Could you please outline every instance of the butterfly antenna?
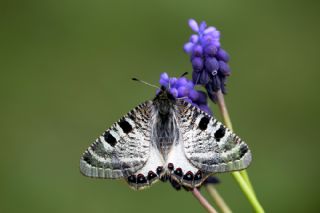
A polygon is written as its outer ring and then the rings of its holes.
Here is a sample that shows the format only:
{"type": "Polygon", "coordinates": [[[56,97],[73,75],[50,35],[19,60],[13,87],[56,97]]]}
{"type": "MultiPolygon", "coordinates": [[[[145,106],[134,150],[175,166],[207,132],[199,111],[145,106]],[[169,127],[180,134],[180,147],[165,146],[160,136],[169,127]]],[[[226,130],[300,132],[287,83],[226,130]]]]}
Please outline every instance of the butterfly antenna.
{"type": "Polygon", "coordinates": [[[187,75],[189,73],[187,72],[183,73],[180,77],[183,77],[187,75]]]}
{"type": "Polygon", "coordinates": [[[147,85],[155,88],[160,89],[158,86],[151,84],[142,80],[136,78],[132,78],[133,81],[136,81],[147,85]]]}

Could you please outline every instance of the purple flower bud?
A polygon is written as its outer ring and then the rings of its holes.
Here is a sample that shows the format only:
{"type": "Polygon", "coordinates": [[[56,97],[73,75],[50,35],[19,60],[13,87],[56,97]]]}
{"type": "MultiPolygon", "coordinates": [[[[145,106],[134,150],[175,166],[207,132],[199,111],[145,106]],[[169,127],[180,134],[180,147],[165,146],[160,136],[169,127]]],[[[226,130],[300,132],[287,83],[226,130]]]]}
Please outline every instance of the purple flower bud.
{"type": "Polygon", "coordinates": [[[206,55],[206,56],[213,57],[216,55],[217,51],[217,47],[213,45],[210,45],[206,46],[206,47],[204,51],[206,55]]]}
{"type": "Polygon", "coordinates": [[[219,48],[220,46],[220,41],[218,40],[213,40],[212,42],[212,46],[213,45],[219,48]]]}
{"type": "Polygon", "coordinates": [[[173,77],[172,79],[171,77],[169,81],[170,87],[175,87],[176,81],[177,83],[177,78],[173,77]]]}
{"type": "Polygon", "coordinates": [[[178,97],[184,97],[188,96],[189,92],[189,89],[187,87],[183,86],[181,87],[179,87],[178,90],[178,97]]]}
{"type": "Polygon", "coordinates": [[[199,84],[206,85],[209,81],[209,79],[210,81],[209,76],[207,72],[201,72],[199,82],[199,84]]]}
{"type": "Polygon", "coordinates": [[[203,53],[203,49],[201,45],[196,45],[193,47],[192,56],[195,57],[201,57],[203,53]]]}
{"type": "Polygon", "coordinates": [[[190,99],[194,102],[196,102],[198,100],[199,96],[199,95],[198,91],[194,90],[190,90],[189,95],[190,99]]]}
{"type": "Polygon", "coordinates": [[[204,30],[204,34],[207,35],[205,34],[210,34],[216,31],[217,31],[215,27],[210,26],[209,28],[208,26],[208,28],[204,30]]]}
{"type": "MultiPolygon", "coordinates": [[[[223,94],[226,94],[227,92],[225,85],[225,83],[221,83],[221,90],[223,94]]],[[[225,79],[227,78],[222,78],[225,79]]]]}
{"type": "Polygon", "coordinates": [[[216,59],[215,57],[207,57],[205,63],[205,68],[207,72],[212,73],[212,71],[220,69],[219,68],[219,63],[216,59]]]}
{"type": "Polygon", "coordinates": [[[169,81],[169,77],[167,73],[165,72],[163,73],[161,73],[160,78],[165,79],[163,80],[169,81]]]}
{"type": "Polygon", "coordinates": [[[219,61],[219,71],[220,71],[222,75],[227,76],[229,76],[231,74],[231,70],[228,64],[223,61],[219,61]]]}
{"type": "Polygon", "coordinates": [[[190,27],[194,32],[198,32],[199,31],[199,27],[197,23],[194,19],[189,19],[188,23],[190,27]]]}
{"type": "Polygon", "coordinates": [[[168,85],[169,81],[165,81],[164,79],[160,79],[159,81],[160,85],[165,86],[163,87],[168,87],[168,85]]]}
{"type": "Polygon", "coordinates": [[[189,40],[191,43],[197,43],[199,39],[199,36],[195,34],[191,35],[191,36],[189,40]]]}
{"type": "Polygon", "coordinates": [[[211,34],[213,38],[218,38],[219,40],[220,36],[220,31],[216,30],[211,33],[211,34]]]}
{"type": "Polygon", "coordinates": [[[178,78],[176,83],[176,87],[186,86],[187,82],[187,79],[185,77],[182,77],[178,78]]]}
{"type": "Polygon", "coordinates": [[[193,70],[197,72],[200,72],[203,68],[203,62],[202,58],[198,57],[194,57],[191,62],[193,67],[193,70]]]}
{"type": "Polygon", "coordinates": [[[184,51],[189,54],[191,53],[193,48],[194,44],[190,42],[189,42],[185,44],[184,47],[184,51]]]}
{"type": "Polygon", "coordinates": [[[178,97],[178,90],[175,88],[170,88],[170,92],[174,97],[178,97]]]}
{"type": "Polygon", "coordinates": [[[224,49],[220,48],[217,52],[217,57],[219,60],[223,60],[224,62],[228,62],[230,58],[229,55],[224,49]]]}
{"type": "Polygon", "coordinates": [[[199,30],[202,34],[203,32],[207,26],[206,22],[204,21],[202,21],[200,25],[199,30]]]}
{"type": "Polygon", "coordinates": [[[160,80],[159,81],[160,85],[162,85],[166,87],[167,87],[169,82],[169,78],[168,74],[164,72],[164,74],[163,72],[160,76],[160,80]]]}
{"type": "Polygon", "coordinates": [[[194,87],[194,85],[192,81],[188,80],[188,83],[187,81],[186,87],[190,90],[192,90],[194,87]]]}

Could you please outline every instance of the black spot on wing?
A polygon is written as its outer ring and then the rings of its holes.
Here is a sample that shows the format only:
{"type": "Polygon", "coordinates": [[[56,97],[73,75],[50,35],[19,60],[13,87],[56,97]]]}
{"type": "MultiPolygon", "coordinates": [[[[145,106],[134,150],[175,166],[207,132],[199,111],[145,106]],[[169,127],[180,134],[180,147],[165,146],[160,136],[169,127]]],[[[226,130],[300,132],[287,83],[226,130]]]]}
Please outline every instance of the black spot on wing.
{"type": "Polygon", "coordinates": [[[118,123],[121,128],[122,128],[123,132],[127,134],[132,131],[132,126],[124,119],[123,119],[118,122],[120,123],[118,123]]]}
{"type": "Polygon", "coordinates": [[[225,129],[223,125],[220,126],[220,127],[214,134],[215,139],[218,141],[223,137],[224,137],[226,129],[225,129]]]}
{"type": "Polygon", "coordinates": [[[240,151],[240,157],[242,157],[247,153],[249,149],[247,145],[243,144],[242,146],[241,144],[240,151]]]}
{"type": "Polygon", "coordinates": [[[199,123],[199,128],[204,131],[205,130],[207,129],[207,126],[210,120],[210,118],[206,116],[205,116],[203,117],[202,117],[199,123]]]}
{"type": "Polygon", "coordinates": [[[89,164],[91,164],[91,161],[92,157],[90,153],[89,152],[85,152],[83,156],[83,160],[89,164]]]}
{"type": "Polygon", "coordinates": [[[147,183],[147,181],[146,177],[142,174],[138,174],[137,177],[137,183],[140,184],[138,183],[142,184],[147,183]]]}
{"type": "Polygon", "coordinates": [[[149,171],[147,177],[148,180],[150,181],[157,177],[157,176],[153,171],[149,171]]]}
{"type": "Polygon", "coordinates": [[[109,132],[105,132],[104,137],[105,141],[111,145],[113,148],[115,146],[117,142],[114,136],[111,136],[113,135],[109,132]]]}
{"type": "Polygon", "coordinates": [[[128,177],[128,182],[131,183],[137,183],[137,179],[136,175],[132,175],[128,177]]]}

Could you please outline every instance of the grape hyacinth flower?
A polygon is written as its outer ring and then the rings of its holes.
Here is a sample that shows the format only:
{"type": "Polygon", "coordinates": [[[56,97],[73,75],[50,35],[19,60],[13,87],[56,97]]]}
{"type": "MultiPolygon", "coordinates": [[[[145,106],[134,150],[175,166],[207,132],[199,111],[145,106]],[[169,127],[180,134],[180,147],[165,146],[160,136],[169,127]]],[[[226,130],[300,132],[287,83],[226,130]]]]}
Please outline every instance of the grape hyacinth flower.
{"type": "Polygon", "coordinates": [[[211,115],[213,114],[208,105],[206,92],[195,90],[195,86],[193,82],[185,77],[181,77],[179,78],[171,77],[171,79],[167,73],[163,73],[160,75],[160,79],[159,81],[160,85],[167,87],[172,95],[177,98],[184,98],[184,100],[188,102],[206,112],[211,115]]]}
{"type": "Polygon", "coordinates": [[[194,84],[199,84],[205,86],[209,96],[209,98],[215,102],[216,98],[215,93],[220,90],[225,94],[226,92],[226,78],[232,73],[228,64],[229,58],[228,52],[221,48],[220,39],[220,32],[216,28],[211,26],[207,27],[206,22],[203,21],[199,26],[195,20],[191,19],[189,21],[189,26],[196,34],[191,35],[190,40],[184,46],[184,51],[189,54],[193,69],[192,78],[194,84]]]}

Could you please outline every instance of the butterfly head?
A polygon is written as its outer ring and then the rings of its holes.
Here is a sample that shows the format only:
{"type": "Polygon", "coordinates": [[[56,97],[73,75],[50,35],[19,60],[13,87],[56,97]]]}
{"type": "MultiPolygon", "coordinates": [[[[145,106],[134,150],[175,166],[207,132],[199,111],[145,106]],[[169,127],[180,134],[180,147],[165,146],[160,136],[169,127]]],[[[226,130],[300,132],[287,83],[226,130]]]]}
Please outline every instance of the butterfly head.
{"type": "Polygon", "coordinates": [[[154,98],[154,102],[159,111],[159,113],[164,115],[169,114],[171,109],[174,107],[176,100],[176,99],[169,91],[167,87],[161,86],[160,90],[156,97],[154,98]]]}

